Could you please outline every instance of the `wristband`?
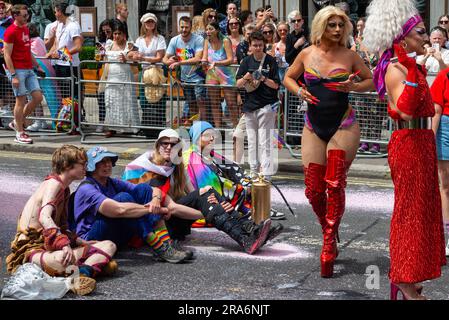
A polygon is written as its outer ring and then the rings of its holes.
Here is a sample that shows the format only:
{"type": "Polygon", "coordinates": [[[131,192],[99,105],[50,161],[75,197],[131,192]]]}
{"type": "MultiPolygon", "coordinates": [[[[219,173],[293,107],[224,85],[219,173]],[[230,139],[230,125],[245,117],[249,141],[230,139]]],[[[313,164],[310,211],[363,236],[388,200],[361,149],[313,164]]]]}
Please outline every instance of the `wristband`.
{"type": "Polygon", "coordinates": [[[297,96],[300,97],[302,97],[302,93],[303,89],[304,88],[300,87],[297,92],[297,96]]]}

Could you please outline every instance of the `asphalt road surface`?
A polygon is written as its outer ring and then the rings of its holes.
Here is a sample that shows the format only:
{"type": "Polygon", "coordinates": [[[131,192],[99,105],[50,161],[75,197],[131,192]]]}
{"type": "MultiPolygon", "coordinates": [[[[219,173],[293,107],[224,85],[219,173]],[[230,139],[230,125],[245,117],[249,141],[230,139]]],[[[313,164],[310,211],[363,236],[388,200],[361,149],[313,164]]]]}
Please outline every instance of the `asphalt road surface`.
{"type": "MultiPolygon", "coordinates": [[[[304,195],[303,180],[301,176],[287,176],[279,175],[275,180],[294,209],[296,218],[290,214],[276,190],[272,191],[273,208],[286,213],[287,219],[280,222],[286,227],[283,233],[260,250],[256,255],[250,256],[242,252],[237,244],[223,233],[213,229],[194,229],[185,246],[196,252],[197,259],[190,263],[174,264],[155,262],[146,248],[118,252],[115,257],[119,265],[119,272],[113,277],[99,280],[96,292],[87,297],[79,297],[69,293],[64,299],[111,299],[164,300],[179,299],[206,300],[263,299],[285,300],[370,299],[381,300],[389,298],[389,283],[388,278],[389,258],[388,249],[389,225],[393,204],[393,189],[390,181],[349,179],[347,188],[346,211],[340,226],[340,253],[336,263],[334,277],[330,279],[321,279],[319,259],[322,241],[320,227],[304,195]]],[[[4,262],[16,229],[16,220],[25,202],[50,170],[50,155],[27,154],[1,151],[0,157],[0,255],[2,259],[0,271],[0,289],[8,279],[4,262]]],[[[444,266],[442,278],[424,283],[424,293],[428,298],[438,300],[448,299],[449,289],[447,285],[449,278],[448,268],[444,266]]],[[[121,175],[125,163],[120,161],[114,171],[115,176],[121,175]]]]}

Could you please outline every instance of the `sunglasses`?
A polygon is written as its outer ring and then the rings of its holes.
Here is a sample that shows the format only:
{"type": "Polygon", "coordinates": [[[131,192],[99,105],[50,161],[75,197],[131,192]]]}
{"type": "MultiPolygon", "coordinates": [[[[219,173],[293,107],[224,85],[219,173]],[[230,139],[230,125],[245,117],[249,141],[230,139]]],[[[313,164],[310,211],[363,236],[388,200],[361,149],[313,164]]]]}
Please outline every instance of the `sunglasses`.
{"type": "Polygon", "coordinates": [[[26,19],[30,16],[29,15],[28,13],[23,15],[17,15],[20,16],[26,19]]]}
{"type": "Polygon", "coordinates": [[[215,19],[218,17],[215,15],[210,15],[209,14],[208,19],[215,19]]]}
{"type": "Polygon", "coordinates": [[[440,19],[439,24],[448,24],[449,22],[449,20],[441,20],[440,19]]]}
{"type": "Polygon", "coordinates": [[[340,28],[344,28],[345,24],[346,23],[338,23],[338,24],[334,22],[330,22],[329,24],[328,22],[328,27],[332,28],[336,28],[338,26],[340,28]]]}
{"type": "Polygon", "coordinates": [[[278,29],[278,32],[288,32],[288,30],[286,29],[278,29]]]}
{"type": "Polygon", "coordinates": [[[167,148],[169,147],[167,146],[171,146],[172,148],[177,145],[177,143],[165,142],[161,142],[161,146],[166,149],[167,148]]]}
{"type": "Polygon", "coordinates": [[[264,36],[265,35],[271,34],[275,33],[271,30],[269,31],[263,31],[264,36]]]}
{"type": "Polygon", "coordinates": [[[230,26],[238,26],[239,24],[239,22],[232,22],[234,23],[229,23],[230,26]]]}
{"type": "Polygon", "coordinates": [[[292,23],[299,23],[303,21],[303,19],[299,19],[295,20],[291,20],[292,23]]]}

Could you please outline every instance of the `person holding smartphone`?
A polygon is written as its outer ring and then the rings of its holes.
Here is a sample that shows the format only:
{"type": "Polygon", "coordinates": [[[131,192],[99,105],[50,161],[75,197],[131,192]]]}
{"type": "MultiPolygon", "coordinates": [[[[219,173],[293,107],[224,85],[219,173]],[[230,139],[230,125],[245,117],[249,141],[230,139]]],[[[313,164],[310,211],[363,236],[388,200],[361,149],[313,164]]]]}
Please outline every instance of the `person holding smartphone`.
{"type": "Polygon", "coordinates": [[[430,33],[430,39],[431,47],[428,48],[425,55],[418,56],[417,62],[418,64],[425,65],[428,72],[431,73],[437,73],[442,70],[449,66],[449,50],[443,47],[448,38],[447,32],[444,28],[437,26],[432,29],[430,33]]]}

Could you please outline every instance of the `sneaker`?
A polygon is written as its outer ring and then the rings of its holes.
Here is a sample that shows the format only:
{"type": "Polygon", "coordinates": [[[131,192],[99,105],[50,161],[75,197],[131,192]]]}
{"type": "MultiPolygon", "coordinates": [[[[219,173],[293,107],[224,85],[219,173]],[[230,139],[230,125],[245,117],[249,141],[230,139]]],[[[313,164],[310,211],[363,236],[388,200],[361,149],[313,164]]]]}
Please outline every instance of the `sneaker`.
{"type": "Polygon", "coordinates": [[[167,242],[169,241],[165,241],[159,249],[155,250],[153,250],[156,258],[158,261],[162,261],[172,263],[178,263],[182,262],[186,260],[188,256],[186,252],[175,250],[172,245],[167,242]]]}
{"type": "Polygon", "coordinates": [[[270,214],[270,218],[273,220],[285,220],[286,218],[285,214],[274,209],[271,209],[270,214]]]}
{"type": "Polygon", "coordinates": [[[46,121],[41,120],[39,121],[40,127],[40,129],[44,130],[48,129],[48,125],[46,121]]]}
{"type": "Polygon", "coordinates": [[[195,260],[196,258],[194,255],[193,251],[183,248],[181,244],[181,241],[176,239],[172,239],[171,242],[172,247],[178,251],[185,252],[187,256],[186,260],[195,260]]]}
{"type": "Polygon", "coordinates": [[[361,152],[367,152],[369,150],[369,146],[368,143],[364,142],[362,143],[361,143],[359,148],[358,151],[361,152]]]}
{"type": "Polygon", "coordinates": [[[28,135],[23,132],[21,133],[17,133],[14,141],[23,144],[32,144],[33,142],[33,141],[28,135]]]}
{"type": "Polygon", "coordinates": [[[260,247],[264,245],[268,236],[270,229],[271,225],[271,221],[272,220],[268,219],[263,222],[252,229],[251,233],[242,239],[242,244],[244,251],[251,255],[255,253],[260,247]]]}
{"type": "Polygon", "coordinates": [[[374,143],[370,149],[369,151],[372,153],[380,153],[380,145],[376,143],[374,143]]]}
{"type": "Polygon", "coordinates": [[[449,239],[445,249],[445,254],[448,258],[449,257],[449,239]]]}
{"type": "Polygon", "coordinates": [[[37,121],[35,122],[31,125],[26,128],[27,131],[36,132],[40,130],[41,128],[41,124],[37,121]]]}
{"type": "Polygon", "coordinates": [[[17,132],[15,124],[15,121],[14,120],[12,121],[8,124],[8,127],[12,130],[17,132]]]}
{"type": "Polygon", "coordinates": [[[82,275],[80,275],[80,277],[72,279],[72,281],[70,289],[73,293],[80,295],[85,295],[89,294],[96,289],[96,280],[92,278],[82,275]]]}

